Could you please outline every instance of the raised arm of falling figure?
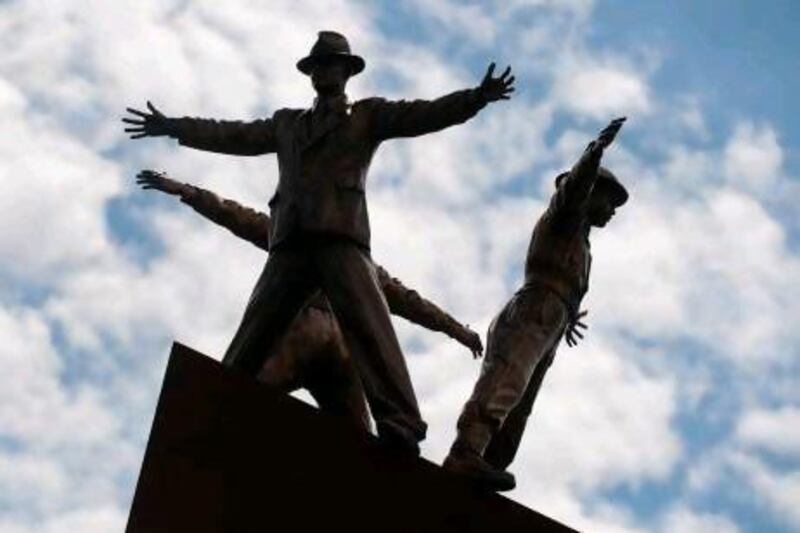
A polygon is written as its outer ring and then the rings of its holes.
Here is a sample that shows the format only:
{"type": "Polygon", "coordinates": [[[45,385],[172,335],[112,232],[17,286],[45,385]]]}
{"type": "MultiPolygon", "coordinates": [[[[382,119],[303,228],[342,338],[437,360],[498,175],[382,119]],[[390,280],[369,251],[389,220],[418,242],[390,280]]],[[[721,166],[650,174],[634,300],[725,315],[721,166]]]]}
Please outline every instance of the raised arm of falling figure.
{"type": "Polygon", "coordinates": [[[132,139],[139,139],[145,137],[168,136],[177,139],[181,145],[208,151],[237,155],[257,155],[275,152],[277,148],[275,133],[274,118],[257,120],[249,122],[216,120],[184,117],[179,119],[166,116],[148,101],[147,106],[148,111],[143,111],[133,108],[126,108],[129,115],[121,119],[127,126],[124,131],[130,134],[132,139]]]}
{"type": "Polygon", "coordinates": [[[266,251],[269,247],[270,217],[266,214],[244,206],[232,200],[222,198],[210,191],[171,179],[166,174],[149,170],[143,170],[137,175],[136,182],[146,190],[157,190],[172,195],[179,196],[182,202],[190,206],[197,212],[212,221],[224,227],[237,236],[250,242],[266,251]]]}
{"type": "Polygon", "coordinates": [[[587,147],[578,161],[569,172],[563,174],[557,178],[558,187],[555,198],[556,207],[565,211],[578,211],[585,205],[588,200],[597,178],[597,173],[604,150],[612,143],[627,117],[621,117],[611,121],[587,147]]]}
{"type": "Polygon", "coordinates": [[[475,358],[481,357],[483,350],[482,342],[479,335],[467,326],[463,325],[431,301],[421,297],[417,292],[404,286],[399,280],[391,277],[385,269],[376,265],[377,274],[391,313],[404,318],[416,324],[431,330],[443,332],[469,349],[475,358]]]}
{"type": "Polygon", "coordinates": [[[401,137],[412,137],[438,131],[453,125],[462,123],[474,116],[489,103],[501,100],[508,100],[514,90],[513,84],[515,79],[511,72],[511,67],[507,67],[499,77],[493,77],[495,64],[491,63],[480,85],[475,88],[457,91],[433,100],[390,101],[380,98],[368,99],[372,106],[372,131],[377,140],[401,137]]]}

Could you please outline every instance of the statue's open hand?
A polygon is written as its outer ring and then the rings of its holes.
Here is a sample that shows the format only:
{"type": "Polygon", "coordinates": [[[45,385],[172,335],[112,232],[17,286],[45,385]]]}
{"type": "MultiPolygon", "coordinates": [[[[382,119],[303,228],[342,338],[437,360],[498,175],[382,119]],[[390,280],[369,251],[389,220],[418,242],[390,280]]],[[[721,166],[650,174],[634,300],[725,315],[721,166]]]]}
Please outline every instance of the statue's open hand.
{"type": "Polygon", "coordinates": [[[158,190],[171,195],[181,195],[186,191],[187,186],[170,178],[164,173],[151,170],[143,170],[136,176],[136,183],[142,186],[142,189],[149,190],[158,190]]]}
{"type": "Polygon", "coordinates": [[[121,119],[124,123],[132,125],[132,127],[126,127],[124,131],[131,134],[131,139],[138,139],[147,136],[155,136],[174,135],[176,132],[176,127],[175,120],[166,116],[154,107],[149,100],[147,106],[151,113],[144,112],[131,108],[125,109],[134,116],[121,119]]]}
{"type": "Polygon", "coordinates": [[[588,326],[580,320],[589,313],[587,309],[580,312],[573,318],[568,323],[565,335],[566,342],[569,347],[575,347],[578,343],[578,339],[583,339],[584,337],[578,328],[584,329],[588,329],[588,326]]]}
{"type": "Polygon", "coordinates": [[[457,340],[471,351],[474,359],[480,358],[483,354],[483,347],[481,339],[479,335],[467,326],[462,331],[457,340]]]}
{"type": "Polygon", "coordinates": [[[495,67],[495,63],[491,63],[479,87],[480,93],[487,102],[491,102],[499,100],[506,100],[510,99],[510,94],[515,90],[513,86],[515,78],[511,73],[511,68],[509,65],[499,77],[493,77],[495,67]]]}
{"type": "Polygon", "coordinates": [[[617,134],[626,120],[626,117],[620,117],[611,121],[608,126],[601,131],[596,140],[597,143],[604,149],[610,145],[614,140],[617,134]]]}

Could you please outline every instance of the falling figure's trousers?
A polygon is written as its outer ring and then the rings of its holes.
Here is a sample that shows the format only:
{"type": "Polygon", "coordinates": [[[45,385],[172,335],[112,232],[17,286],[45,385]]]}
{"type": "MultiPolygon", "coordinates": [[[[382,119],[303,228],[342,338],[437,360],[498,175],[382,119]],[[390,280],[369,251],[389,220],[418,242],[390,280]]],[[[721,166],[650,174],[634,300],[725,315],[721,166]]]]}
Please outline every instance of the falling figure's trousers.
{"type": "Polygon", "coordinates": [[[529,416],[545,375],[554,358],[555,351],[567,324],[568,313],[562,300],[549,289],[533,285],[518,291],[491,323],[487,337],[487,348],[480,375],[470,398],[464,406],[457,425],[458,434],[451,453],[468,450],[482,456],[492,466],[505,470],[513,460],[518,448],[529,416]]]}
{"type": "Polygon", "coordinates": [[[241,323],[223,359],[224,364],[256,376],[271,352],[272,346],[287,329],[292,320],[311,294],[319,287],[327,297],[345,336],[349,351],[355,361],[379,434],[387,427],[415,442],[424,439],[426,426],[422,420],[405,361],[390,319],[388,307],[378,282],[374,266],[367,252],[350,241],[323,236],[309,237],[272,251],[250,298],[241,323]]]}

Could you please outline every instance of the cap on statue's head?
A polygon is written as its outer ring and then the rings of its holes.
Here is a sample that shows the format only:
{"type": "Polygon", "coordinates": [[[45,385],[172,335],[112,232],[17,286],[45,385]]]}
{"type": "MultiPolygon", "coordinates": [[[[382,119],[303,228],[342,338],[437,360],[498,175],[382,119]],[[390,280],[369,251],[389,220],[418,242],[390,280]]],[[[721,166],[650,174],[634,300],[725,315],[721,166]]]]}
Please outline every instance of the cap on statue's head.
{"type": "Polygon", "coordinates": [[[297,68],[306,75],[310,75],[315,64],[321,59],[340,58],[349,64],[352,75],[356,75],[365,69],[365,61],[360,56],[352,54],[349,44],[345,36],[335,31],[319,31],[318,37],[309,54],[297,62],[297,68]]]}
{"type": "MultiPolygon", "coordinates": [[[[619,207],[627,202],[629,195],[625,188],[612,172],[601,166],[598,169],[597,185],[605,187],[609,192],[613,203],[615,207],[619,207]]],[[[557,189],[563,180],[569,175],[569,172],[563,172],[556,177],[555,183],[557,189]]]]}

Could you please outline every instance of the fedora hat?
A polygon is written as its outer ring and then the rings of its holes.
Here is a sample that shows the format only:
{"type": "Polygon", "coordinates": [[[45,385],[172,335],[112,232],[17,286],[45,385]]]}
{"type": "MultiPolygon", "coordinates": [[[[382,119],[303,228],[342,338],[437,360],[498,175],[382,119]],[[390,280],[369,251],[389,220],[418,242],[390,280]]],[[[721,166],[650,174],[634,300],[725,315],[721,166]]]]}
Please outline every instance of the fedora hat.
{"type": "MultiPolygon", "coordinates": [[[[616,208],[627,202],[629,195],[626,189],[611,171],[604,167],[600,166],[597,172],[597,179],[596,184],[605,187],[610,194],[612,202],[616,208]]],[[[557,176],[555,182],[556,188],[558,188],[565,177],[569,175],[569,171],[561,173],[557,176]]]]}
{"type": "Polygon", "coordinates": [[[332,31],[319,31],[317,40],[311,49],[309,55],[301,59],[297,63],[297,67],[303,74],[310,75],[315,63],[321,59],[340,58],[345,61],[350,65],[351,75],[355,75],[361,72],[365,66],[365,62],[360,56],[352,54],[347,39],[342,34],[332,31]]]}

